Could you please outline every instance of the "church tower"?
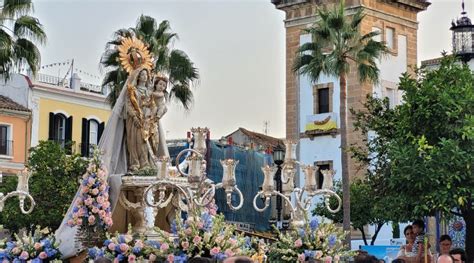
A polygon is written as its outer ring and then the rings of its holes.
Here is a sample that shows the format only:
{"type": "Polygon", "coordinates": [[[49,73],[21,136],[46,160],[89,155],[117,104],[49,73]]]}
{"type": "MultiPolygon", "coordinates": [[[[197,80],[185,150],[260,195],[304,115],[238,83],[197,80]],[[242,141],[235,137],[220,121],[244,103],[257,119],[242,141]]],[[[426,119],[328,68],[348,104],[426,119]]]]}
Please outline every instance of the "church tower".
{"type": "MultiPolygon", "coordinates": [[[[284,22],[286,30],[286,134],[287,138],[299,141],[298,157],[303,163],[320,165],[325,168],[331,168],[336,170],[336,180],[341,174],[341,160],[339,114],[339,82],[337,78],[332,76],[322,77],[318,83],[313,83],[305,76],[297,75],[292,69],[297,50],[302,44],[311,40],[310,36],[305,34],[302,30],[311,26],[316,21],[318,8],[333,8],[334,4],[339,4],[339,0],[271,0],[277,9],[284,11],[286,15],[284,22]],[[333,125],[323,125],[329,121],[333,121],[333,125]]],[[[380,61],[379,65],[381,82],[377,85],[367,84],[360,84],[355,70],[351,70],[347,80],[347,109],[360,110],[367,94],[373,94],[380,97],[388,97],[392,105],[400,104],[401,94],[397,89],[398,79],[403,72],[410,71],[410,66],[417,64],[417,31],[418,27],[417,14],[427,9],[430,4],[427,0],[345,0],[346,14],[351,15],[361,8],[366,16],[362,22],[360,28],[362,35],[376,30],[381,33],[377,38],[386,42],[390,52],[388,56],[380,61]]],[[[353,121],[349,112],[347,114],[347,139],[348,145],[363,142],[360,134],[354,131],[353,121]]],[[[364,169],[360,169],[359,165],[348,156],[350,177],[364,175],[364,169]]]]}

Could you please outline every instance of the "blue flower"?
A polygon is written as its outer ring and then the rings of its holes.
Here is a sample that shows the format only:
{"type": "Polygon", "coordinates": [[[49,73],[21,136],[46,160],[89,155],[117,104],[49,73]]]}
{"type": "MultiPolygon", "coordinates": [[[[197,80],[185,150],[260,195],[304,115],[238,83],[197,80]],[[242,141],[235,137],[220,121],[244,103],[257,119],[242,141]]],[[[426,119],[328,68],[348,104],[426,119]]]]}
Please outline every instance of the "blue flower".
{"type": "Polygon", "coordinates": [[[158,248],[156,249],[160,248],[161,244],[157,241],[151,240],[147,240],[145,243],[150,246],[154,248],[158,248]]]}
{"type": "Polygon", "coordinates": [[[317,229],[319,225],[319,222],[317,218],[313,218],[310,222],[310,227],[312,231],[313,229],[313,231],[317,229]]]}
{"type": "Polygon", "coordinates": [[[48,239],[44,239],[39,242],[41,243],[43,247],[51,247],[51,241],[48,239]]]}
{"type": "Polygon", "coordinates": [[[124,235],[119,235],[118,241],[120,242],[118,243],[125,243],[125,239],[124,235]]]}
{"type": "Polygon", "coordinates": [[[171,228],[171,232],[174,234],[177,234],[177,227],[176,222],[177,221],[173,220],[170,227],[171,228]]]}
{"type": "Polygon", "coordinates": [[[108,239],[104,241],[104,246],[107,247],[111,242],[112,241],[108,239]]]}
{"type": "Polygon", "coordinates": [[[7,241],[7,247],[6,245],[7,250],[11,250],[12,249],[16,246],[14,242],[9,241],[8,243],[7,241]]]}
{"type": "Polygon", "coordinates": [[[137,247],[133,247],[132,252],[135,254],[139,254],[141,252],[141,248],[137,247]]]}
{"type": "Polygon", "coordinates": [[[334,246],[336,243],[337,239],[335,235],[333,234],[331,234],[328,239],[328,243],[330,248],[334,246]]]}
{"type": "Polygon", "coordinates": [[[46,247],[45,249],[46,255],[47,253],[48,258],[52,258],[57,255],[58,251],[55,249],[48,247],[46,247]]]}
{"type": "Polygon", "coordinates": [[[119,263],[120,262],[126,258],[121,254],[119,254],[119,256],[118,254],[116,258],[118,259],[119,263]]]}
{"type": "Polygon", "coordinates": [[[88,254],[90,258],[95,259],[97,256],[99,249],[96,247],[88,249],[88,254]]]}
{"type": "Polygon", "coordinates": [[[226,258],[225,254],[220,252],[221,253],[216,254],[215,258],[220,261],[225,259],[226,258]]]}
{"type": "Polygon", "coordinates": [[[42,263],[42,260],[38,258],[35,258],[31,260],[31,263],[42,263]]]}
{"type": "Polygon", "coordinates": [[[301,229],[298,229],[298,233],[302,239],[303,238],[304,238],[306,234],[305,230],[303,228],[299,228],[301,229]]]}
{"type": "Polygon", "coordinates": [[[304,250],[305,259],[306,258],[311,258],[311,259],[315,257],[316,255],[316,251],[312,250],[304,250]]]}
{"type": "Polygon", "coordinates": [[[184,254],[179,255],[174,257],[174,262],[177,263],[183,263],[187,262],[187,256],[184,254]]]}

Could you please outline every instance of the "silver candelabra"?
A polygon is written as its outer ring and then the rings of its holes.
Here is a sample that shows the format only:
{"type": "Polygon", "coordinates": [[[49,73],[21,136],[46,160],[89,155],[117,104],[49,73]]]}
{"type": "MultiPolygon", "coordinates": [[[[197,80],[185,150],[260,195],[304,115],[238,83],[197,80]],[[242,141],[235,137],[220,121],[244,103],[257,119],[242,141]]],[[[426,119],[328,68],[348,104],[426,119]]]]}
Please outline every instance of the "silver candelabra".
{"type": "Polygon", "coordinates": [[[322,170],[323,178],[323,183],[321,189],[318,189],[318,181],[316,175],[319,168],[315,165],[301,165],[296,159],[296,143],[287,139],[285,142],[286,150],[285,159],[282,168],[282,174],[281,178],[283,185],[281,192],[275,189],[274,181],[275,175],[278,171],[278,167],[271,165],[265,165],[262,169],[264,175],[264,179],[261,190],[254,196],[253,205],[258,212],[263,212],[270,206],[271,196],[280,196],[291,209],[291,224],[295,227],[303,227],[306,214],[311,207],[311,201],[316,196],[323,196],[326,207],[330,212],[335,213],[339,211],[342,203],[341,199],[333,190],[333,178],[335,174],[335,170],[322,170]],[[294,179],[299,165],[305,176],[305,185],[301,188],[295,187],[294,179]],[[330,206],[329,198],[332,196],[338,200],[338,206],[333,210],[330,206]],[[257,200],[260,196],[264,201],[264,207],[260,208],[257,204],[257,200]]]}
{"type": "Polygon", "coordinates": [[[159,179],[144,190],[143,199],[149,206],[156,208],[162,208],[167,206],[172,200],[174,195],[172,190],[177,190],[179,197],[178,205],[181,210],[187,212],[191,217],[196,216],[197,207],[205,207],[213,200],[216,189],[223,188],[226,194],[226,200],[229,207],[233,210],[237,210],[242,207],[244,199],[242,193],[236,185],[235,173],[235,169],[239,161],[232,159],[226,159],[220,161],[223,168],[223,177],[222,182],[216,183],[206,177],[206,165],[205,154],[207,150],[206,145],[206,140],[209,133],[208,128],[191,128],[194,140],[194,148],[181,151],[176,158],[176,170],[171,170],[169,158],[160,158],[157,164],[157,179],[159,179]],[[232,205],[232,193],[236,192],[240,200],[237,206],[232,205]],[[187,178],[187,184],[178,183],[174,180],[175,176],[187,178]],[[179,159],[186,154],[185,161],[186,165],[180,165],[179,159]],[[156,202],[154,197],[156,192],[158,193],[156,202]],[[183,171],[186,166],[189,172],[183,171]],[[177,171],[178,175],[174,175],[173,171],[177,171]]]}
{"type": "MultiPolygon", "coordinates": [[[[4,206],[6,200],[11,197],[18,196],[20,209],[22,213],[27,214],[31,213],[35,205],[35,202],[33,198],[29,193],[29,189],[28,185],[29,177],[31,176],[31,172],[25,168],[25,169],[21,171],[16,175],[18,178],[18,182],[16,190],[8,193],[5,195],[0,192],[0,212],[4,211],[3,210],[4,206]],[[30,208],[27,210],[25,210],[25,200],[27,197],[30,201],[30,208]]],[[[2,181],[3,175],[0,170],[0,184],[2,181]]]]}

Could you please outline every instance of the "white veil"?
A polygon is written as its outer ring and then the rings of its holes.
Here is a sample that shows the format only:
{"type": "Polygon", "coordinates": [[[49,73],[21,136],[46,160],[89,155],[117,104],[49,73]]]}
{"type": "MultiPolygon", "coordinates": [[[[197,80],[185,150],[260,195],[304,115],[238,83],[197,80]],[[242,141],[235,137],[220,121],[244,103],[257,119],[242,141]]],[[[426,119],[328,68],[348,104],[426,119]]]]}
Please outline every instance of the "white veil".
{"type": "MultiPolygon", "coordinates": [[[[127,161],[126,148],[124,138],[124,108],[127,90],[127,85],[132,78],[133,71],[122,89],[106,125],[98,146],[101,151],[104,164],[108,171],[110,190],[109,195],[111,206],[113,211],[117,202],[119,194],[121,181],[121,177],[111,175],[124,175],[127,171],[127,161]]],[[[80,193],[79,188],[60,226],[55,233],[56,240],[60,242],[59,249],[65,258],[73,256],[81,251],[81,247],[76,246],[75,237],[78,230],[77,226],[71,227],[66,224],[71,215],[71,213],[77,198],[80,193]]]]}

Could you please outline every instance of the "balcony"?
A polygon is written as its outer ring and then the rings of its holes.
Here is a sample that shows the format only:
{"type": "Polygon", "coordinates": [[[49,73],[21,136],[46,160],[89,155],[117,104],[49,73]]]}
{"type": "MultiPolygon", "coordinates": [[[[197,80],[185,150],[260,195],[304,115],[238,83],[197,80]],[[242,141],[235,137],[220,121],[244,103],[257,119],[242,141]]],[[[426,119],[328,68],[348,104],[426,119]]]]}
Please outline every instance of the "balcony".
{"type": "Polygon", "coordinates": [[[0,140],[0,156],[5,157],[5,156],[9,157],[13,156],[13,140],[0,140]]]}
{"type": "MultiPolygon", "coordinates": [[[[38,73],[34,79],[37,82],[43,83],[51,85],[69,89],[73,89],[71,87],[70,79],[68,78],[62,78],[55,76],[44,74],[38,73]]],[[[98,94],[103,94],[102,86],[84,82],[80,81],[80,90],[98,94]]]]}
{"type": "Polygon", "coordinates": [[[330,135],[334,137],[338,133],[337,113],[331,112],[327,112],[329,113],[325,113],[309,115],[306,117],[305,128],[304,134],[312,140],[315,136],[330,135]]]}

